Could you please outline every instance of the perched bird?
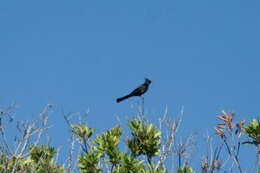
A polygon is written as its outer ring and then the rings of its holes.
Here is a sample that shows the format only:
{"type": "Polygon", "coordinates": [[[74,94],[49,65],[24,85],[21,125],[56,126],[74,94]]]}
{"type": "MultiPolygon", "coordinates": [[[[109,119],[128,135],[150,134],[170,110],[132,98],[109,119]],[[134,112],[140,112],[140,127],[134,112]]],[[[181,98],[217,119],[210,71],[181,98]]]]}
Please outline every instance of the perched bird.
{"type": "Polygon", "coordinates": [[[145,77],[145,82],[137,88],[130,93],[130,94],[123,97],[118,98],[117,101],[118,103],[130,97],[135,96],[140,96],[144,94],[148,89],[151,82],[151,80],[150,80],[146,78],[145,77]]]}

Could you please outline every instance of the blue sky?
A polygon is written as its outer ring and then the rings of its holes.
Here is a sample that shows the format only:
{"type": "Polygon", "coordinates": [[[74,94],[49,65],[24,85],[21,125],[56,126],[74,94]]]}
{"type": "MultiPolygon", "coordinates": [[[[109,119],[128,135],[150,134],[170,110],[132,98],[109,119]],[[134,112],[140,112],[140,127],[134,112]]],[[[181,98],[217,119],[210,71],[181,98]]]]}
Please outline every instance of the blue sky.
{"type": "MultiPolygon", "coordinates": [[[[119,104],[115,101],[117,97],[123,96],[142,83],[145,77],[153,80],[150,89],[145,96],[145,111],[151,121],[155,121],[163,114],[166,104],[169,109],[169,115],[174,118],[180,111],[181,105],[185,107],[185,113],[181,133],[185,134],[199,130],[201,135],[213,132],[213,126],[217,124],[216,116],[224,109],[228,111],[235,110],[237,120],[244,118],[247,122],[259,115],[260,62],[259,58],[260,52],[259,46],[260,34],[260,1],[255,0],[249,1],[236,0],[224,1],[171,1],[139,0],[124,1],[120,0],[104,1],[65,1],[57,0],[31,1],[4,1],[0,3],[0,37],[1,83],[0,104],[2,108],[12,102],[16,102],[20,106],[16,116],[27,119],[40,112],[47,103],[52,103],[55,108],[51,122],[54,128],[50,130],[50,136],[57,140],[54,145],[58,146],[67,142],[68,132],[66,125],[61,115],[61,110],[68,112],[83,112],[90,108],[88,120],[89,125],[97,128],[99,132],[114,127],[118,115],[123,122],[135,112],[141,99],[133,98],[119,104]]],[[[255,157],[253,148],[245,147],[243,157],[255,157]]],[[[242,167],[250,168],[249,164],[245,158],[242,167]]]]}

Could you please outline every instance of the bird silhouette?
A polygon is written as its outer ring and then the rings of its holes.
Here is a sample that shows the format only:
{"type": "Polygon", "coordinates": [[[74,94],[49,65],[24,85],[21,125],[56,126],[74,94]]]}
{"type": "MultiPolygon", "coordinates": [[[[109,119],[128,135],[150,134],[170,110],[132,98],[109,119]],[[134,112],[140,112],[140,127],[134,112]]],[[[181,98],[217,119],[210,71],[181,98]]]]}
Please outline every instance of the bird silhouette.
{"type": "Polygon", "coordinates": [[[150,80],[146,78],[145,77],[145,82],[137,88],[134,90],[129,94],[123,97],[117,98],[117,100],[116,100],[118,103],[124,100],[134,96],[142,96],[148,89],[151,82],[151,80],[150,80]]]}

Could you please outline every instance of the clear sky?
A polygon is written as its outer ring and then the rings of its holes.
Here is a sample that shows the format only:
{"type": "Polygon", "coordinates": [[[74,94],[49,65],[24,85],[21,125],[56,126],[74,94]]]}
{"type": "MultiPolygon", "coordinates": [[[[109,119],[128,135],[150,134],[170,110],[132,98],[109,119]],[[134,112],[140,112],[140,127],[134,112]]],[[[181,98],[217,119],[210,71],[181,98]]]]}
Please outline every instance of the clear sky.
{"type": "MultiPolygon", "coordinates": [[[[144,77],[151,79],[152,83],[149,90],[145,96],[145,111],[150,120],[155,122],[163,113],[166,105],[168,105],[169,115],[174,118],[180,111],[181,106],[185,106],[183,123],[180,133],[187,134],[199,130],[201,136],[207,133],[213,133],[213,127],[219,122],[216,118],[223,108],[227,111],[235,110],[237,120],[246,119],[246,123],[253,118],[259,117],[260,109],[259,103],[260,73],[260,49],[259,45],[260,35],[260,0],[247,1],[237,0],[222,1],[210,0],[167,0],[163,1],[147,0],[132,0],[126,1],[120,0],[100,1],[80,0],[76,1],[56,0],[30,0],[26,1],[0,1],[0,58],[1,66],[0,70],[1,80],[0,105],[3,107],[14,101],[20,107],[16,116],[27,119],[40,112],[47,103],[51,103],[56,107],[50,122],[54,127],[49,131],[56,147],[68,142],[68,132],[66,124],[61,115],[61,109],[65,112],[83,112],[90,109],[88,120],[90,126],[97,128],[98,132],[111,128],[117,123],[117,115],[124,122],[132,116],[140,102],[139,98],[132,98],[119,104],[115,101],[117,97],[125,95],[144,81],[144,77]]],[[[243,147],[243,168],[250,168],[252,164],[245,158],[255,158],[253,147],[243,147]]]]}

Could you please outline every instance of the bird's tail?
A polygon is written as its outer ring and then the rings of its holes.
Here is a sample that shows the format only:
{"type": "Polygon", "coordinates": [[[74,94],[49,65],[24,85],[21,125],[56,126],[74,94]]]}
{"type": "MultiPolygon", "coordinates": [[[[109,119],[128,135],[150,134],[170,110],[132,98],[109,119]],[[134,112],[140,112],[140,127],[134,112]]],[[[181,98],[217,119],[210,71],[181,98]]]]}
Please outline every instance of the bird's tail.
{"type": "Polygon", "coordinates": [[[127,95],[123,97],[117,98],[117,100],[116,100],[118,103],[132,96],[130,93],[129,95],[127,95]]]}

